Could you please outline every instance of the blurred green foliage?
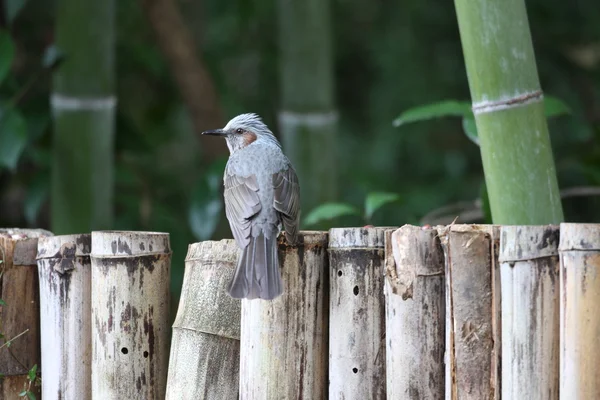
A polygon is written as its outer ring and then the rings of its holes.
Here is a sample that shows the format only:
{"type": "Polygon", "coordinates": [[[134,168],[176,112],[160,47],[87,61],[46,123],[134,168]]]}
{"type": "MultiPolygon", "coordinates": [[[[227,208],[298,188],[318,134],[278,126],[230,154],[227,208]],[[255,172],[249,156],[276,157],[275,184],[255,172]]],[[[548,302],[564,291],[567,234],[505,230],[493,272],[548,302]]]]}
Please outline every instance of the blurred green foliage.
{"type": "MultiPolygon", "coordinates": [[[[360,210],[370,192],[394,193],[402,200],[381,208],[369,217],[374,225],[416,223],[433,210],[453,203],[474,201],[481,196],[483,175],[478,148],[469,142],[458,119],[442,119],[395,128],[392,123],[400,111],[445,99],[469,99],[469,93],[453,3],[439,0],[390,2],[358,0],[337,0],[333,3],[336,92],[339,117],[340,202],[360,210]]],[[[231,235],[222,218],[221,185],[223,159],[210,164],[199,156],[205,141],[193,133],[189,116],[138,2],[117,2],[117,59],[118,103],[115,151],[116,170],[115,229],[170,231],[173,250],[174,288],[180,288],[183,259],[190,242],[231,235]]],[[[50,74],[39,74],[53,41],[54,2],[3,1],[5,24],[0,26],[0,161],[0,226],[48,227],[48,186],[51,146],[49,100],[50,74]],[[17,106],[7,106],[18,97],[17,106]]],[[[549,124],[561,188],[600,185],[600,8],[595,0],[582,0],[575,3],[541,0],[529,0],[527,4],[542,88],[568,104],[571,116],[551,119],[549,124]]],[[[276,132],[279,99],[277,33],[277,5],[275,0],[179,1],[180,5],[217,88],[225,116],[257,111],[276,132]]],[[[569,197],[564,204],[566,220],[600,222],[600,200],[593,197],[569,197]]],[[[337,225],[363,223],[361,211],[334,219],[337,225]]],[[[465,104],[456,103],[452,113],[464,112],[465,104]]],[[[326,228],[332,223],[323,220],[315,226],[326,228]]]]}
{"type": "Polygon", "coordinates": [[[399,201],[399,195],[394,193],[376,192],[371,192],[366,197],[364,203],[364,208],[363,212],[351,205],[346,203],[325,203],[318,206],[310,211],[303,221],[303,225],[310,226],[322,224],[327,220],[329,224],[333,220],[345,216],[352,216],[357,217],[358,223],[371,224],[373,215],[375,212],[387,204],[393,203],[399,201]]]}

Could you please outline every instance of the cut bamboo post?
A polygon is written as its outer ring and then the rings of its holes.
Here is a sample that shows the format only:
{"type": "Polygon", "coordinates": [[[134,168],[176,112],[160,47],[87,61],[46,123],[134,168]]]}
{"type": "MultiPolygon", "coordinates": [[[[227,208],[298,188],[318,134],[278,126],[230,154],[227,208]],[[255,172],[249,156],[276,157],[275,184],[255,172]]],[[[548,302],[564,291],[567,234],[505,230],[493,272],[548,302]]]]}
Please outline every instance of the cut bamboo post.
{"type": "Polygon", "coordinates": [[[326,249],[328,238],[327,232],[300,232],[298,246],[291,246],[280,242],[280,254],[282,278],[285,286],[283,295],[272,301],[250,300],[242,300],[240,380],[240,391],[241,399],[256,400],[303,399],[307,400],[327,398],[327,370],[328,310],[329,305],[327,296],[328,260],[326,249]]]}
{"type": "Polygon", "coordinates": [[[443,399],[445,391],[445,371],[444,360],[445,338],[445,302],[444,257],[436,229],[406,225],[395,231],[386,231],[385,250],[385,262],[386,359],[387,399],[443,399]]]}
{"type": "MultiPolygon", "coordinates": [[[[3,377],[0,381],[0,400],[17,399],[19,393],[29,385],[28,370],[37,365],[40,372],[39,292],[38,287],[38,275],[36,265],[36,259],[38,239],[52,235],[49,231],[22,229],[0,229],[0,287],[0,297],[6,304],[0,306],[0,332],[5,336],[0,341],[0,373],[3,377]],[[10,346],[3,344],[13,339],[10,346]]],[[[34,394],[39,395],[39,388],[31,385],[31,390],[34,394]]]]}
{"type": "Polygon", "coordinates": [[[230,297],[226,290],[234,274],[239,253],[239,249],[233,240],[198,242],[189,246],[181,295],[177,316],[174,323],[166,395],[166,400],[185,400],[208,399],[221,400],[237,399],[239,391],[240,335],[240,301],[230,297]]]}
{"type": "Polygon", "coordinates": [[[92,398],[101,400],[142,398],[147,399],[163,399],[165,395],[168,357],[169,317],[169,282],[171,253],[168,233],[140,232],[99,231],[92,233],[92,252],[91,256],[92,276],[92,398]]]}
{"type": "Polygon", "coordinates": [[[502,226],[501,232],[499,260],[501,272],[502,310],[502,399],[555,400],[559,398],[559,262],[558,254],[559,226],[502,226]]]}
{"type": "Polygon", "coordinates": [[[497,260],[499,243],[499,227],[490,225],[452,225],[438,229],[445,256],[446,294],[446,399],[455,400],[495,400],[500,398],[500,384],[501,329],[500,320],[501,310],[499,268],[497,260]]]}
{"type": "Polygon", "coordinates": [[[386,386],[385,363],[386,358],[385,339],[385,314],[383,288],[384,228],[335,228],[330,230],[329,248],[330,266],[330,325],[329,398],[334,399],[367,399],[378,400],[386,398],[386,386]]]}
{"type": "Polygon", "coordinates": [[[76,399],[87,400],[91,399],[91,268],[90,264],[91,234],[46,237],[39,240],[37,257],[40,293],[41,337],[42,363],[44,367],[44,375],[42,381],[42,396],[45,400],[56,399],[76,399]]]}
{"type": "Polygon", "coordinates": [[[600,399],[600,384],[597,354],[600,347],[600,320],[598,309],[600,302],[600,224],[584,224],[562,223],[561,228],[559,250],[561,262],[560,297],[561,304],[560,325],[561,360],[560,373],[560,398],[565,400],[576,399],[600,399]]]}

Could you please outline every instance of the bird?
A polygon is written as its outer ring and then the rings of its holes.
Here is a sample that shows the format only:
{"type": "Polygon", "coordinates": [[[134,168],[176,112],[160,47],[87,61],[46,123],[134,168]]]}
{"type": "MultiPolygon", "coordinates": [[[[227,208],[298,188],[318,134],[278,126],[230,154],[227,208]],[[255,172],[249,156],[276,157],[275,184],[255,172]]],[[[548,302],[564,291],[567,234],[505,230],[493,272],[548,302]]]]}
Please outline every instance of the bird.
{"type": "Polygon", "coordinates": [[[300,189],[297,175],[289,159],[284,155],[281,145],[273,133],[262,120],[260,116],[254,113],[244,113],[236,116],[229,121],[224,128],[204,131],[202,135],[220,136],[225,139],[230,153],[223,176],[225,212],[235,241],[242,250],[234,275],[227,289],[230,296],[239,299],[255,299],[272,300],[283,294],[283,285],[279,267],[277,238],[282,228],[285,233],[285,240],[292,245],[297,245],[300,213],[300,189]]]}

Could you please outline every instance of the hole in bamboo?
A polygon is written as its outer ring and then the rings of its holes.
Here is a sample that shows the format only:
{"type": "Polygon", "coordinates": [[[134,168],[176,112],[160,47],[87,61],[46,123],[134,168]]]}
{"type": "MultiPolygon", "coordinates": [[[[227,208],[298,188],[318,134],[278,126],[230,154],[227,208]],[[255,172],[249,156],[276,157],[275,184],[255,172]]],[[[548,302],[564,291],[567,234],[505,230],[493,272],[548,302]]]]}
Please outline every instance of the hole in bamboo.
{"type": "Polygon", "coordinates": [[[121,350],[122,353],[124,354],[128,354],[128,349],[125,347],[124,346],[121,350]]]}
{"type": "Polygon", "coordinates": [[[355,286],[353,290],[354,295],[357,296],[359,294],[359,290],[358,286],[355,286]]]}
{"type": "Polygon", "coordinates": [[[358,371],[358,368],[354,367],[352,370],[355,375],[358,371]]]}
{"type": "Polygon", "coordinates": [[[340,270],[338,270],[337,274],[338,276],[342,276],[343,274],[344,273],[340,270]]]}
{"type": "Polygon", "coordinates": [[[145,358],[147,358],[149,354],[148,351],[144,351],[143,356],[145,358]]]}

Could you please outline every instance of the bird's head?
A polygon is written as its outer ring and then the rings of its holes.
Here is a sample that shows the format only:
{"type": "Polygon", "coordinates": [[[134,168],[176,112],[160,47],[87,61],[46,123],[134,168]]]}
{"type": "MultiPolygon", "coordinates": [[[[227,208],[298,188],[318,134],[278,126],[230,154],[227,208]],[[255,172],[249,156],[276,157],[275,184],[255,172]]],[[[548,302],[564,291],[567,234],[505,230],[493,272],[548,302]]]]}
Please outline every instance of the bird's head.
{"type": "Polygon", "coordinates": [[[206,135],[222,136],[226,139],[227,145],[231,153],[243,148],[255,142],[260,142],[271,143],[280,147],[279,143],[273,134],[270,130],[257,114],[251,113],[239,115],[230,120],[224,128],[205,131],[201,134],[206,135]]]}

